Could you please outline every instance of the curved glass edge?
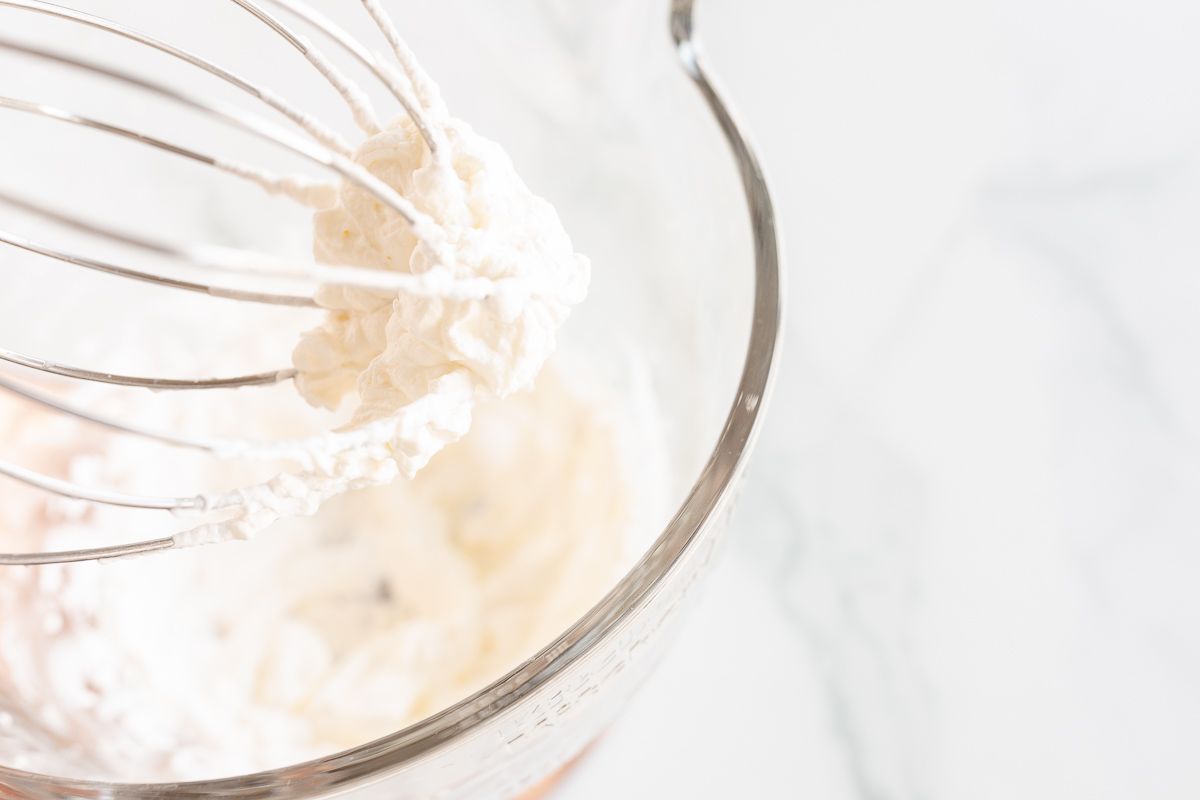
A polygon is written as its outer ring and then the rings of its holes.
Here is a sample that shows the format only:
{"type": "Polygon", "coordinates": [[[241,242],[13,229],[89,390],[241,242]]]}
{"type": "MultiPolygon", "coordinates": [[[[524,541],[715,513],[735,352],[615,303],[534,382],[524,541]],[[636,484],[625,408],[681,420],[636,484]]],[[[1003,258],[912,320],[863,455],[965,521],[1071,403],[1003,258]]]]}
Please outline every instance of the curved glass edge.
{"type": "Polygon", "coordinates": [[[127,798],[131,800],[222,797],[247,798],[291,798],[351,789],[355,785],[396,771],[501,714],[565,671],[647,601],[721,510],[745,468],[774,382],[783,322],[779,245],[773,203],[760,165],[744,133],[702,65],[695,35],[695,0],[671,0],[670,29],[681,64],[699,90],[723,132],[738,168],[751,220],[755,262],[753,315],[747,354],[734,401],[713,452],[690,493],[654,545],[612,591],[564,634],[510,673],[449,708],[396,733],[341,753],[283,768],[228,778],[180,783],[111,783],[64,779],[0,766],[0,787],[9,787],[31,797],[127,798]]]}

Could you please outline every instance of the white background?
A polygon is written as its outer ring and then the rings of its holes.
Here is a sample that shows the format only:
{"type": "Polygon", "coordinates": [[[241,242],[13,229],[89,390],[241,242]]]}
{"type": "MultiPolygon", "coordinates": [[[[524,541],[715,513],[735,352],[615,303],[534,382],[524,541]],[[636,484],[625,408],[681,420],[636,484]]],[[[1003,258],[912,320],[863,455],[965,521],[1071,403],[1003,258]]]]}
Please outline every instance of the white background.
{"type": "Polygon", "coordinates": [[[1200,333],[1200,3],[1033,0],[789,2],[706,0],[698,20],[711,65],[755,135],[778,197],[790,270],[789,324],[783,373],[724,560],[673,651],[627,713],[554,796],[560,800],[599,798],[1192,798],[1200,796],[1200,529],[1200,373],[1196,354],[1200,333]]]}

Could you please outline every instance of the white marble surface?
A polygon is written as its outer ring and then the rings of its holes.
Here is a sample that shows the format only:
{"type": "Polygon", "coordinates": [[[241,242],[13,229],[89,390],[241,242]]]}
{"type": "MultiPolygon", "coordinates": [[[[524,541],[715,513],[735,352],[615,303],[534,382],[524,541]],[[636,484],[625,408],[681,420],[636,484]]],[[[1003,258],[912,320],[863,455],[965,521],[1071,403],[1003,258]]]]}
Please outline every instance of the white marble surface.
{"type": "Polygon", "coordinates": [[[777,191],[791,271],[789,329],[782,376],[727,555],[677,646],[624,718],[555,796],[560,800],[619,797],[1008,798],[1187,798],[1200,796],[1200,530],[1200,367],[1194,353],[1200,337],[1200,6],[1192,2],[1096,0],[743,3],[707,0],[701,21],[713,65],[753,129],[777,191]]]}

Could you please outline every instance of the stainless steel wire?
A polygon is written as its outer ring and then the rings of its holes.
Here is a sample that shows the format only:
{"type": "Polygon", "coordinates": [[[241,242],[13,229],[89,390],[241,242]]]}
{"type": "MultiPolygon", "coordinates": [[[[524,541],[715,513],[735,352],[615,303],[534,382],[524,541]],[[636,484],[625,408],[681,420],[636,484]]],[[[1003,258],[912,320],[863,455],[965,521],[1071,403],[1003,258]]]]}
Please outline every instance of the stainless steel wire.
{"type": "MultiPolygon", "coordinates": [[[[14,38],[12,26],[0,35],[0,51],[98,77],[195,112],[250,135],[366,191],[407,224],[416,238],[430,246],[442,265],[425,274],[413,275],[339,266],[291,263],[261,253],[211,245],[164,242],[139,231],[123,230],[38,201],[15,189],[0,188],[0,206],[86,235],[177,262],[184,267],[204,273],[266,277],[276,280],[337,284],[441,296],[487,298],[497,287],[485,279],[456,280],[447,268],[440,227],[406,198],[352,160],[353,147],[335,130],[276,93],[196,53],[113,20],[45,0],[0,0],[0,8],[30,13],[100,31],[169,56],[217,78],[281,115],[299,130],[289,130],[237,106],[198,96],[150,77],[36,43],[14,38]]],[[[114,136],[218,170],[311,206],[322,207],[336,191],[336,184],[299,175],[281,175],[123,124],[11,94],[0,88],[0,109],[114,136]]],[[[403,63],[404,47],[390,22],[367,0],[363,5],[401,61],[397,66],[385,60],[300,0],[270,0],[271,4],[329,38],[374,75],[413,120],[435,159],[444,139],[414,87],[412,66],[403,63]]],[[[126,280],[233,301],[316,308],[312,295],[226,286],[145,269],[9,231],[0,231],[0,245],[126,280]]],[[[209,390],[271,385],[293,379],[297,371],[290,367],[234,376],[185,378],[130,375],[68,364],[0,347],[0,363],[68,379],[156,390],[209,390]]],[[[102,415],[40,388],[14,373],[0,373],[0,389],[46,408],[119,433],[214,453],[254,449],[256,443],[180,435],[102,415]]],[[[345,102],[359,128],[369,136],[381,129],[367,94],[301,32],[253,0],[230,0],[303,56],[345,102]]],[[[210,511],[206,496],[152,496],[81,485],[0,459],[0,474],[39,490],[87,502],[173,513],[210,511]]],[[[0,565],[26,565],[109,558],[157,551],[179,546],[179,537],[159,537],[135,542],[48,553],[0,553],[0,565]]]]}

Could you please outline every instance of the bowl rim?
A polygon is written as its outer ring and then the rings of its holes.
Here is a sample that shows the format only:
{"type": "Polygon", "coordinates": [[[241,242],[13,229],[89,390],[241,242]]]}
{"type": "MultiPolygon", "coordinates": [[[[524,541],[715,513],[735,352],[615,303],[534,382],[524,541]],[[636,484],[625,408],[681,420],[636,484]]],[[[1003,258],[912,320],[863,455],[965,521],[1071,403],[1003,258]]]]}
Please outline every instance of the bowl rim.
{"type": "Polygon", "coordinates": [[[105,797],[138,800],[171,797],[297,798],[341,790],[396,771],[499,716],[558,676],[611,635],[651,597],[721,511],[732,494],[752,448],[775,377],[783,323],[781,266],[773,205],[761,168],[741,127],[701,66],[694,30],[694,0],[671,0],[670,29],[681,65],[697,87],[724,134],[738,168],[750,216],[754,249],[754,298],[749,341],[736,395],[712,452],[689,493],[653,545],[611,591],[565,632],[509,673],[444,710],[386,736],[331,755],[280,768],[224,778],[172,783],[124,783],[69,779],[0,766],[0,785],[33,789],[51,796],[105,797]]]}

